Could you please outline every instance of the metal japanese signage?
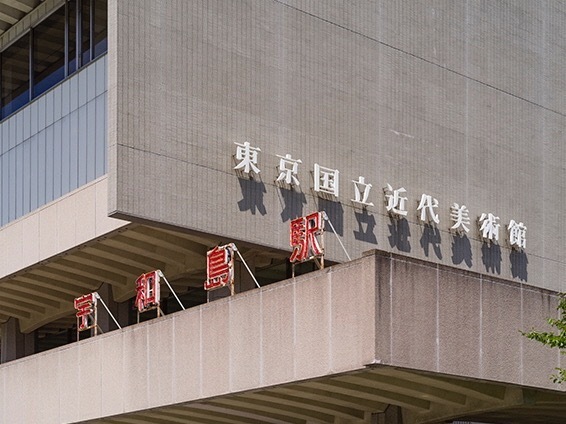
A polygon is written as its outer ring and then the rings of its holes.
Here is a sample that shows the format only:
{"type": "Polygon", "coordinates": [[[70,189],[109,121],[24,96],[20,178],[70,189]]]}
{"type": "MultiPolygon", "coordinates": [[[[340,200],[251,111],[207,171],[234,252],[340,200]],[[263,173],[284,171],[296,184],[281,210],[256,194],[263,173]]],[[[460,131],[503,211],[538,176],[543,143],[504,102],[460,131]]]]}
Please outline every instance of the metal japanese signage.
{"type": "MultiPolygon", "coordinates": [[[[486,211],[478,215],[474,224],[467,206],[453,203],[449,206],[450,216],[450,223],[447,229],[460,237],[468,234],[473,224],[477,226],[481,240],[489,244],[498,244],[500,239],[501,219],[492,212],[486,211]]],[[[312,171],[313,181],[312,191],[317,195],[337,200],[341,194],[340,185],[340,179],[341,175],[338,169],[329,168],[315,163],[312,171]]],[[[387,212],[392,218],[401,219],[408,217],[408,201],[407,190],[403,187],[395,187],[387,183],[383,189],[383,200],[387,212]]],[[[276,155],[279,160],[275,177],[275,183],[288,188],[300,187],[299,172],[299,167],[303,163],[301,159],[293,158],[290,153],[283,155],[276,155]]],[[[234,143],[237,145],[235,157],[237,164],[234,169],[251,177],[260,173],[259,162],[260,148],[252,146],[248,141],[244,143],[234,143]]],[[[415,211],[419,222],[433,226],[437,226],[441,224],[438,211],[441,206],[440,202],[430,194],[422,193],[415,211]]],[[[357,180],[351,180],[352,186],[352,196],[351,200],[353,204],[364,209],[374,206],[371,191],[373,186],[363,176],[359,176],[357,180]]],[[[524,223],[512,218],[503,228],[507,231],[507,239],[509,246],[515,250],[521,251],[526,248],[526,234],[527,228],[524,223]]],[[[302,256],[301,252],[292,242],[294,259],[302,256]]],[[[295,225],[300,226],[303,218],[297,218],[295,225]]]]}
{"type": "Polygon", "coordinates": [[[291,221],[290,226],[290,244],[292,248],[292,252],[290,257],[290,261],[293,266],[293,277],[294,275],[294,267],[296,263],[304,262],[310,260],[314,260],[321,269],[324,268],[324,222],[322,212],[315,212],[306,216],[297,218],[291,221]]]}
{"type": "Polygon", "coordinates": [[[120,330],[121,327],[103,300],[97,292],[93,292],[74,299],[74,306],[77,311],[76,313],[77,321],[77,340],[79,340],[80,332],[87,330],[93,329],[95,337],[99,330],[102,332],[98,324],[98,301],[99,301],[120,330]]]}
{"type": "Polygon", "coordinates": [[[234,246],[230,244],[222,246],[217,246],[207,252],[207,278],[204,284],[204,289],[208,291],[218,289],[226,286],[230,286],[233,295],[234,271],[234,246]]]}
{"type": "Polygon", "coordinates": [[[151,271],[151,272],[143,274],[137,278],[135,283],[136,289],[135,307],[137,308],[138,314],[138,321],[139,319],[139,314],[150,310],[157,309],[159,317],[160,313],[160,271],[151,271]]]}
{"type": "Polygon", "coordinates": [[[76,309],[77,327],[77,332],[80,332],[94,328],[96,332],[97,324],[97,297],[95,293],[90,293],[74,299],[74,308],[76,309]]]}
{"type": "Polygon", "coordinates": [[[317,236],[323,235],[324,225],[321,212],[316,212],[307,216],[297,218],[291,221],[290,226],[290,244],[292,248],[292,253],[290,258],[290,262],[302,262],[314,258],[322,257],[324,254],[323,242],[319,243],[317,236]]]}

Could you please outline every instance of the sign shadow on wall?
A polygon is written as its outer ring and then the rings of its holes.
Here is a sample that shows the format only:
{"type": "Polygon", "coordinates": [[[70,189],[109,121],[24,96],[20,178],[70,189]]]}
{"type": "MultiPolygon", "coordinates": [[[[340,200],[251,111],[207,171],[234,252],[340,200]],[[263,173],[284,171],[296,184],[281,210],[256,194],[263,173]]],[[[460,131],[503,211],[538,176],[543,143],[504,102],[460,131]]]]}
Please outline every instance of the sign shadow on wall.
{"type": "Polygon", "coordinates": [[[482,261],[485,267],[486,271],[499,274],[501,273],[501,264],[502,260],[501,247],[496,244],[492,244],[484,242],[481,249],[482,253],[482,261]]]}
{"type": "Polygon", "coordinates": [[[452,236],[452,264],[458,265],[464,262],[470,269],[473,263],[472,260],[472,252],[471,243],[469,239],[466,235],[456,235],[458,234],[452,236]]]}
{"type": "Polygon", "coordinates": [[[376,221],[373,214],[369,214],[367,210],[365,208],[360,212],[354,212],[358,225],[358,230],[354,230],[353,233],[356,240],[364,241],[373,244],[377,244],[377,239],[374,232],[374,229],[376,225],[376,221]]]}
{"type": "Polygon", "coordinates": [[[265,185],[262,181],[258,181],[251,179],[238,178],[242,194],[242,199],[238,203],[239,210],[243,212],[248,211],[255,215],[257,211],[262,215],[266,215],[267,213],[264,203],[264,193],[266,193],[265,185]]]}
{"type": "Polygon", "coordinates": [[[528,260],[526,253],[521,251],[512,250],[509,256],[511,264],[511,271],[513,278],[518,278],[522,281],[527,281],[528,274],[527,270],[528,260]]]}
{"type": "Polygon", "coordinates": [[[407,219],[403,218],[396,218],[390,217],[390,224],[388,224],[390,234],[388,238],[391,248],[396,247],[399,251],[406,252],[410,252],[411,248],[409,238],[411,236],[410,231],[409,225],[407,219]]]}
{"type": "Polygon", "coordinates": [[[430,249],[431,245],[434,253],[438,259],[442,259],[441,244],[441,237],[440,230],[435,226],[428,224],[424,224],[422,235],[420,240],[420,244],[424,251],[425,256],[429,257],[430,253],[430,249]]]}
{"type": "Polygon", "coordinates": [[[305,194],[301,191],[297,191],[290,189],[279,187],[278,194],[279,199],[282,206],[281,218],[284,223],[304,215],[303,210],[304,206],[307,202],[305,194]]]}
{"type": "MultiPolygon", "coordinates": [[[[340,202],[332,201],[319,197],[318,198],[318,211],[324,211],[327,215],[335,230],[338,235],[343,236],[344,230],[344,210],[342,205],[340,202]]],[[[326,231],[330,230],[330,228],[325,228],[326,231]]]]}

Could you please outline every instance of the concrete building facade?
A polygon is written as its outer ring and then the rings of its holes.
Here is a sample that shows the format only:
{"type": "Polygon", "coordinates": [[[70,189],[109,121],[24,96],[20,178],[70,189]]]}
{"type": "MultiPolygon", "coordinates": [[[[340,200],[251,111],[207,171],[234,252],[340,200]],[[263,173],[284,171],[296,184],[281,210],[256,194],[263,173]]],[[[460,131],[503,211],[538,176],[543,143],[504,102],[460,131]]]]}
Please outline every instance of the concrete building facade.
{"type": "Polygon", "coordinates": [[[565,85],[563,81],[566,7],[562,2],[423,1],[161,0],[0,0],[1,115],[0,188],[0,320],[2,324],[0,356],[0,422],[195,423],[421,423],[466,422],[561,423],[566,413],[564,390],[548,378],[562,364],[560,354],[523,338],[519,331],[544,327],[545,319],[556,315],[557,293],[565,290],[566,225],[559,215],[566,208],[565,85]],[[315,211],[326,212],[325,270],[306,264],[291,278],[289,222],[315,211]],[[205,295],[206,252],[216,245],[235,242],[262,288],[256,289],[241,260],[236,262],[236,296],[205,295]],[[137,276],[154,269],[162,269],[188,310],[181,311],[164,286],[164,317],[137,324],[132,307],[137,276]],[[102,335],[76,342],[73,298],[98,290],[124,329],[119,330],[101,313],[102,335]]]}

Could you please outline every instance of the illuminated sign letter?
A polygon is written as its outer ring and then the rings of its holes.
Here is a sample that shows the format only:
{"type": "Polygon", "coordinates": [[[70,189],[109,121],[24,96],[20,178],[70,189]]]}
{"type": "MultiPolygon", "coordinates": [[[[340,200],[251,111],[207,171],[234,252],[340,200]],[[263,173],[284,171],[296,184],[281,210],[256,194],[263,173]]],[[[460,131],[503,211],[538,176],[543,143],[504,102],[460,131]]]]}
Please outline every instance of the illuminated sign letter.
{"type": "Polygon", "coordinates": [[[136,281],[136,294],[135,305],[139,313],[158,308],[160,303],[160,279],[158,271],[154,271],[141,275],[136,281]]]}
{"type": "Polygon", "coordinates": [[[74,308],[78,311],[76,312],[77,322],[77,330],[78,332],[86,330],[94,327],[97,325],[96,318],[96,313],[97,299],[95,293],[90,293],[77,298],[74,301],[74,308]]]}
{"type": "Polygon", "coordinates": [[[291,221],[290,226],[290,244],[293,249],[289,262],[303,262],[314,257],[321,257],[324,253],[324,248],[320,246],[316,236],[322,234],[324,227],[324,222],[321,212],[316,212],[304,217],[300,217],[291,221]]]}
{"type": "Polygon", "coordinates": [[[233,245],[229,244],[222,246],[217,246],[207,252],[207,279],[204,284],[204,290],[213,290],[224,287],[224,286],[233,284],[234,250],[233,245]]]}

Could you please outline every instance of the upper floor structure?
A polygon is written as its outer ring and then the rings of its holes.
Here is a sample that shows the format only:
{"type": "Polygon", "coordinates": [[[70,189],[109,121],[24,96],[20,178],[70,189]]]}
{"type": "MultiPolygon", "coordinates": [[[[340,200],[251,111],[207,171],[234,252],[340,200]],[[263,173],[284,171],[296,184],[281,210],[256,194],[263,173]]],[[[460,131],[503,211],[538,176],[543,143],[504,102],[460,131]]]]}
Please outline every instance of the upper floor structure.
{"type": "MultiPolygon", "coordinates": [[[[566,289],[566,224],[559,214],[566,209],[566,84],[563,80],[566,6],[556,2],[436,2],[360,1],[350,2],[171,0],[0,0],[0,318],[3,362],[74,341],[74,297],[99,289],[122,324],[135,323],[132,307],[135,277],[152,269],[162,269],[187,306],[205,303],[206,251],[219,243],[235,242],[262,286],[290,277],[289,226],[292,219],[324,210],[329,219],[324,244],[327,264],[346,262],[373,248],[436,269],[452,268],[459,283],[468,275],[547,295],[566,289]]],[[[484,293],[505,312],[513,302],[501,290],[484,293]]],[[[254,287],[242,264],[238,264],[238,292],[254,287]]],[[[427,272],[416,273],[414,293],[427,272]]],[[[172,302],[163,307],[168,315],[178,310],[172,302]]],[[[413,356],[403,367],[420,366],[413,356]]],[[[462,375],[466,378],[488,378],[487,374],[462,375]]],[[[437,336],[429,334],[425,342],[434,344],[437,336]]],[[[496,318],[483,331],[492,331],[496,318]]]]}

